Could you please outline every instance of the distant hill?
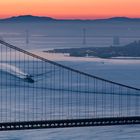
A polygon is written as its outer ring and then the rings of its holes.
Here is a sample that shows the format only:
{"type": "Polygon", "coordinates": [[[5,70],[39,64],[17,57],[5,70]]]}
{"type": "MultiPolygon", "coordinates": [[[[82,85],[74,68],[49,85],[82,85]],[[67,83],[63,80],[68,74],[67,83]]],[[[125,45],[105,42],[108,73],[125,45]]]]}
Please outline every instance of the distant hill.
{"type": "Polygon", "coordinates": [[[116,17],[104,19],[87,20],[73,19],[66,20],[64,19],[57,19],[49,17],[31,16],[33,15],[21,15],[23,16],[9,17],[11,18],[0,19],[0,22],[41,22],[56,21],[67,21],[71,22],[69,21],[74,22],[74,21],[77,22],[106,22],[104,23],[108,22],[106,23],[110,22],[108,23],[113,22],[140,22],[140,18],[136,18],[120,17],[116,17]]]}
{"type": "Polygon", "coordinates": [[[13,17],[2,19],[0,19],[0,22],[41,22],[50,21],[54,21],[56,20],[50,17],[43,17],[28,15],[24,15],[22,16],[13,17]]]}
{"type": "Polygon", "coordinates": [[[100,19],[95,21],[100,21],[113,22],[140,22],[140,18],[135,18],[121,17],[111,17],[113,18],[104,19],[100,19]]]}

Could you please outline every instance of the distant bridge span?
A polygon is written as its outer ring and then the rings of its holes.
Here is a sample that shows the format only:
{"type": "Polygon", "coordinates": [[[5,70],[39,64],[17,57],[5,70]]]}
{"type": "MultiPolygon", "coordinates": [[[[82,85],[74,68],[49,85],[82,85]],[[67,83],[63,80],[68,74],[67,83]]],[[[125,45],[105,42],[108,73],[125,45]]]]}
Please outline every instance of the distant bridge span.
{"type": "Polygon", "coordinates": [[[52,61],[19,48],[4,41],[0,39],[0,63],[7,65],[6,70],[0,68],[0,130],[18,130],[31,129],[52,128],[75,127],[95,126],[112,125],[140,124],[140,89],[118,83],[85,73],[52,61]],[[8,71],[9,65],[11,67],[8,71]]]}

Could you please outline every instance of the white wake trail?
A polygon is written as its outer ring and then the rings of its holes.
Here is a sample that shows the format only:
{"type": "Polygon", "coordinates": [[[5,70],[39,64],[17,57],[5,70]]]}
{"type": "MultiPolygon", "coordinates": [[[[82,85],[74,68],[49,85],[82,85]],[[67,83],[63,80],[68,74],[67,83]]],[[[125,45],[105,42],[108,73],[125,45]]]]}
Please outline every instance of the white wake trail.
{"type": "Polygon", "coordinates": [[[16,66],[5,63],[0,63],[0,70],[4,72],[6,72],[13,75],[14,76],[18,77],[19,78],[25,79],[28,75],[29,74],[25,73],[18,68],[16,66]]]}

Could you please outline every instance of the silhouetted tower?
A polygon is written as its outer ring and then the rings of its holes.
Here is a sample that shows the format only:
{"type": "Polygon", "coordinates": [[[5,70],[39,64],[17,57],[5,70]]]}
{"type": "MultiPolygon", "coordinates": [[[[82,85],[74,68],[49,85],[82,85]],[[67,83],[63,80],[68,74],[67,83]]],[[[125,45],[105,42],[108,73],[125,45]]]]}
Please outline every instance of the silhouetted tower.
{"type": "Polygon", "coordinates": [[[114,36],[113,39],[113,45],[115,46],[119,46],[120,44],[120,40],[119,36],[114,36]]]}
{"type": "Polygon", "coordinates": [[[26,40],[26,47],[28,47],[29,41],[29,32],[30,31],[26,30],[26,36],[25,34],[26,40]]]}
{"type": "Polygon", "coordinates": [[[86,43],[86,30],[87,29],[83,28],[83,45],[86,45],[87,41],[86,43]]]}

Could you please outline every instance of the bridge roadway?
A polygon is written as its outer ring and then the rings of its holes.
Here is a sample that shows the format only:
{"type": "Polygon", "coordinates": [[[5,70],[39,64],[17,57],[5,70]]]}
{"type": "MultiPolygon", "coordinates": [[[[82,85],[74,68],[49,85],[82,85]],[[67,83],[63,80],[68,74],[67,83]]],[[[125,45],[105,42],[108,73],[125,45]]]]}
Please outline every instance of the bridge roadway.
{"type": "Polygon", "coordinates": [[[86,119],[82,119],[64,120],[56,120],[40,121],[36,121],[18,122],[0,123],[0,131],[18,130],[23,130],[36,129],[53,128],[63,128],[78,127],[82,127],[97,126],[101,126],[118,125],[127,125],[136,124],[140,124],[140,117],[135,117],[131,116],[133,117],[121,117],[103,118],[86,119]]]}

